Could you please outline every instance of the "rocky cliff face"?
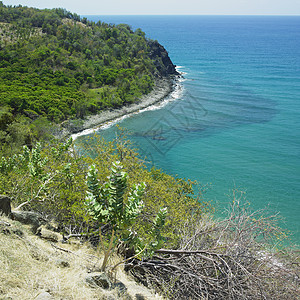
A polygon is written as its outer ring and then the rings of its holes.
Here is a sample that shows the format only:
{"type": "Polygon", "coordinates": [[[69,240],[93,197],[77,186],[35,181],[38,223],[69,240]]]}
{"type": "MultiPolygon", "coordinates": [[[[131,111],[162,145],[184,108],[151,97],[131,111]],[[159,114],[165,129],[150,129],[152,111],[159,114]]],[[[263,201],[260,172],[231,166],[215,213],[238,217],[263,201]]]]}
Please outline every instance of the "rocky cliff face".
{"type": "Polygon", "coordinates": [[[149,55],[156,67],[159,72],[160,73],[156,75],[166,76],[171,75],[179,75],[179,74],[176,70],[175,66],[172,62],[165,48],[160,44],[156,41],[150,40],[148,41],[149,51],[149,55]]]}

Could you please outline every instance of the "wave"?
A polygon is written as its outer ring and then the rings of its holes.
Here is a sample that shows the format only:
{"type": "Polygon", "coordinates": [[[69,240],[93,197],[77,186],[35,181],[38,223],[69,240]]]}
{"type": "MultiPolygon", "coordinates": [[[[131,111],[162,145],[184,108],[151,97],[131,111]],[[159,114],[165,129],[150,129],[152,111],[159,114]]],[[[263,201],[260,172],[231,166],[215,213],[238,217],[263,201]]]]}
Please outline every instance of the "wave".
{"type": "Polygon", "coordinates": [[[182,97],[184,89],[182,82],[186,81],[186,80],[182,75],[187,73],[185,73],[178,70],[182,67],[178,67],[177,65],[176,69],[181,75],[174,80],[174,86],[173,91],[160,102],[139,110],[116,118],[110,121],[108,121],[96,127],[84,130],[80,132],[71,135],[72,139],[75,140],[79,137],[82,136],[93,134],[100,130],[105,130],[126,119],[135,115],[149,111],[157,110],[162,108],[168,104],[169,103],[179,99],[182,97]]]}
{"type": "Polygon", "coordinates": [[[126,119],[135,115],[149,111],[152,111],[157,110],[162,108],[171,102],[180,99],[183,93],[184,89],[183,85],[181,83],[186,80],[185,79],[181,77],[176,80],[176,84],[173,91],[166,97],[160,102],[134,112],[128,114],[105,123],[106,124],[100,125],[96,130],[95,128],[93,132],[99,130],[105,130],[115,125],[116,124],[121,122],[126,119]]]}
{"type": "Polygon", "coordinates": [[[178,100],[182,97],[184,91],[184,87],[182,84],[182,82],[186,81],[186,79],[182,77],[181,77],[176,80],[176,84],[173,91],[162,101],[140,110],[140,111],[133,114],[142,113],[147,111],[151,111],[160,109],[164,107],[171,102],[178,100]]]}

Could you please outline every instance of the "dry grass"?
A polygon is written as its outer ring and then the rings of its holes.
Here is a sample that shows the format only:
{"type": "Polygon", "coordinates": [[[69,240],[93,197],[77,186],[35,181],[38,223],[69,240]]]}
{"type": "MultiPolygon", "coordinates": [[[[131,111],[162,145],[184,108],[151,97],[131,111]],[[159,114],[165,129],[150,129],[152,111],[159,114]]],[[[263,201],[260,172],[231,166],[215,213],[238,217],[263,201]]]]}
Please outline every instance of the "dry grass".
{"type": "MultiPolygon", "coordinates": [[[[53,244],[34,235],[30,232],[30,228],[13,221],[0,215],[0,299],[34,299],[42,292],[49,292],[56,299],[107,299],[111,296],[117,299],[122,299],[122,297],[118,296],[116,291],[105,291],[100,288],[92,288],[87,285],[85,281],[85,277],[89,271],[96,269],[101,264],[94,250],[87,245],[73,244],[53,244]],[[68,262],[69,266],[65,267],[60,266],[62,261],[68,262]],[[62,251],[60,248],[70,251],[68,252],[62,251]]],[[[150,293],[145,287],[139,286],[133,281],[119,268],[116,278],[122,282],[127,287],[129,296],[123,298],[126,299],[137,299],[136,295],[140,294],[144,295],[144,299],[163,299],[150,293]]]]}
{"type": "Polygon", "coordinates": [[[39,36],[43,35],[42,29],[37,27],[27,28],[23,28],[15,29],[11,24],[7,23],[0,22],[0,42],[3,42],[5,46],[6,45],[8,44],[15,43],[19,40],[27,40],[31,37],[35,36],[39,36]]]}
{"type": "Polygon", "coordinates": [[[182,230],[182,237],[181,244],[177,250],[159,249],[151,259],[139,262],[133,261],[128,267],[139,280],[151,286],[155,287],[169,299],[204,299],[217,300],[221,299],[240,300],[255,300],[260,299],[269,300],[291,300],[300,299],[300,262],[299,251],[280,246],[281,240],[285,238],[285,234],[276,226],[278,215],[270,215],[264,210],[254,212],[236,196],[225,220],[216,221],[208,217],[201,219],[198,224],[187,224],[182,230]]]}

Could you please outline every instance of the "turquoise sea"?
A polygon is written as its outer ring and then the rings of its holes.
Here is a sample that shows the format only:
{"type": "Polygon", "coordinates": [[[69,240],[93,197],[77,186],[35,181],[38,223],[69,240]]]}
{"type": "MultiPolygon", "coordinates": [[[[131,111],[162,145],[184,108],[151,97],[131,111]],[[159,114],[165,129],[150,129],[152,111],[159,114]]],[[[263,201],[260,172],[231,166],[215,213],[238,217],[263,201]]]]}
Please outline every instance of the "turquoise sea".
{"type": "MultiPolygon", "coordinates": [[[[140,149],[140,153],[147,156],[150,163],[168,173],[197,180],[204,184],[209,184],[209,188],[205,195],[205,200],[212,200],[216,206],[218,215],[229,204],[232,189],[237,188],[246,191],[247,199],[255,210],[270,205],[271,211],[278,212],[286,219],[282,226],[293,232],[295,241],[300,244],[300,17],[270,16],[88,16],[90,20],[112,23],[124,23],[131,24],[133,29],[140,28],[145,32],[147,37],[158,40],[167,49],[172,60],[184,75],[180,88],[174,91],[166,105],[158,109],[146,111],[123,120],[120,125],[128,129],[133,134],[129,137],[140,149]]],[[[115,126],[97,132],[107,138],[113,138],[115,134],[115,126]]]]}

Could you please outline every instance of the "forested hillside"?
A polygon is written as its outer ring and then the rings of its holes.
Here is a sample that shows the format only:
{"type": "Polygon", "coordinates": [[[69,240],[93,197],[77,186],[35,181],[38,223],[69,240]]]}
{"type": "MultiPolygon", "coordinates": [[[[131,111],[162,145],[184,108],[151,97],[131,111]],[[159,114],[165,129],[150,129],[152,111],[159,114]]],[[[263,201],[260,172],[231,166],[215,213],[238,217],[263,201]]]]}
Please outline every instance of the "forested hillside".
{"type": "Polygon", "coordinates": [[[152,90],[156,78],[176,73],[175,68],[166,54],[165,49],[156,42],[148,40],[140,29],[133,31],[130,26],[125,24],[115,25],[100,22],[95,23],[63,9],[48,9],[42,10],[19,6],[15,7],[6,6],[0,1],[0,139],[2,143],[9,143],[21,139],[20,143],[29,143],[34,138],[38,138],[43,135],[40,128],[47,127],[49,121],[58,123],[69,118],[81,118],[89,114],[93,114],[105,109],[116,108],[135,102],[141,95],[146,94],[152,90]]]}
{"type": "MultiPolygon", "coordinates": [[[[298,299],[300,289],[299,262],[299,250],[284,246],[287,234],[278,227],[278,215],[272,215],[267,210],[253,211],[241,192],[234,189],[228,210],[220,221],[214,218],[212,204],[203,197],[207,187],[197,182],[169,175],[154,167],[150,171],[144,158],[134,148],[120,127],[113,141],[109,142],[96,135],[87,141],[77,141],[76,146],[71,139],[60,141],[52,136],[56,129],[61,132],[66,124],[80,124],[93,117],[89,115],[131,104],[152,90],[157,91],[161,82],[169,83],[177,72],[164,47],[156,41],[148,40],[140,29],[133,31],[129,25],[115,25],[89,21],[61,8],[40,10],[34,8],[5,6],[0,0],[0,271],[0,299],[40,299],[39,294],[55,299],[111,299],[111,295],[117,295],[115,299],[129,299],[130,290],[120,280],[118,269],[123,268],[147,287],[154,289],[166,299],[245,299],[298,299]],[[87,259],[86,265],[80,257],[87,259]],[[66,255],[60,260],[61,252],[66,255]],[[106,284],[102,280],[104,275],[106,284]]],[[[144,296],[134,292],[136,300],[144,296]]]]}

